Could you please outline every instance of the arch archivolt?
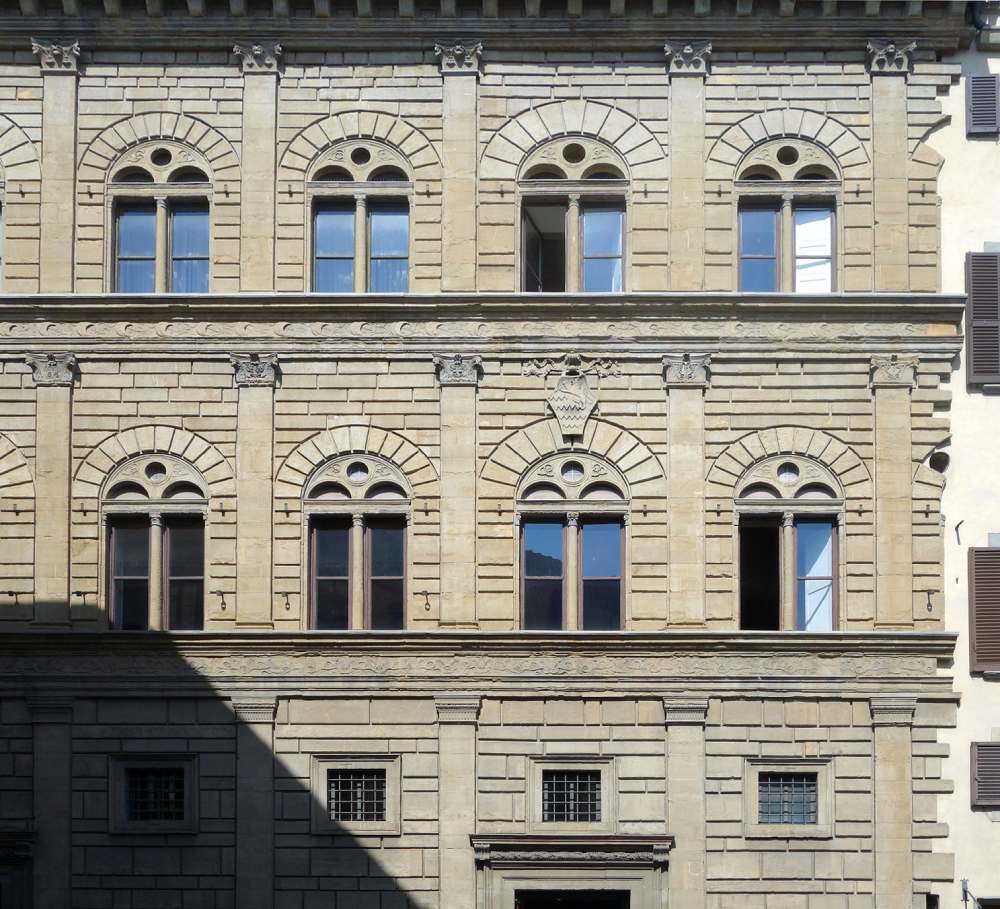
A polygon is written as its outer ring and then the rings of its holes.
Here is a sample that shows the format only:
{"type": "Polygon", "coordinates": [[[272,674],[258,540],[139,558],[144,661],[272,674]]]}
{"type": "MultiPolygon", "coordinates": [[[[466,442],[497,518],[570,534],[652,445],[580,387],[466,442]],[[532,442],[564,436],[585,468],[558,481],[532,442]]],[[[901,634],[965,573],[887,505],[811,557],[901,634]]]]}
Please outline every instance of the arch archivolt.
{"type": "Polygon", "coordinates": [[[34,499],[34,484],[31,470],[19,447],[14,444],[9,437],[4,434],[0,433],[0,497],[25,500],[34,499]]]}
{"type": "Polygon", "coordinates": [[[12,292],[37,292],[40,236],[40,197],[38,189],[41,177],[39,152],[37,147],[24,130],[8,117],[0,114],[0,184],[6,223],[19,225],[17,231],[8,230],[4,241],[3,258],[5,290],[12,292]],[[16,277],[18,271],[29,277],[16,277]],[[24,270],[19,266],[30,266],[24,270]]]}

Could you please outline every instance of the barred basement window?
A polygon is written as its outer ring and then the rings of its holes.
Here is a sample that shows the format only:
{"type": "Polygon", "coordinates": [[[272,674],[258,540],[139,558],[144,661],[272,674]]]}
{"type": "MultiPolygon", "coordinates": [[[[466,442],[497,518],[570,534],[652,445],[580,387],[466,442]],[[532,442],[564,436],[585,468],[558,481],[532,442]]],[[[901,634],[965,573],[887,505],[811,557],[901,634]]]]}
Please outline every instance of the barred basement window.
{"type": "Polygon", "coordinates": [[[761,772],[758,779],[759,824],[816,824],[818,809],[818,777],[816,773],[777,773],[761,772]]]}
{"type": "Polygon", "coordinates": [[[542,774],[542,821],[549,823],[586,822],[601,822],[601,772],[597,770],[544,770],[542,774]]]}
{"type": "Polygon", "coordinates": [[[109,833],[114,834],[157,833],[195,833],[198,828],[198,789],[197,754],[147,754],[111,755],[109,759],[109,833]]]}
{"type": "Polygon", "coordinates": [[[357,769],[327,770],[328,809],[330,821],[386,821],[386,794],[387,788],[386,771],[382,769],[363,770],[357,769]]]}
{"type": "Polygon", "coordinates": [[[185,773],[182,767],[128,767],[125,772],[126,778],[126,809],[128,822],[183,822],[185,815],[185,773]]]}

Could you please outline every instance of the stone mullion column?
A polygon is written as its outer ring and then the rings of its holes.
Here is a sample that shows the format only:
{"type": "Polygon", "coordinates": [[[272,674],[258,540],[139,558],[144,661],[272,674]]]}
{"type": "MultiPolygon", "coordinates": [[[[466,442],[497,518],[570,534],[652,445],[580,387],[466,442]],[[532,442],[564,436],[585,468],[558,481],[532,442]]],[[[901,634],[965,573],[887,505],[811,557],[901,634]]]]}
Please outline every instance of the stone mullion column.
{"type": "Polygon", "coordinates": [[[793,512],[783,512],[782,519],[780,569],[781,574],[780,629],[788,631],[795,630],[797,622],[797,601],[796,590],[797,584],[795,542],[795,521],[793,512]]]}
{"type": "Polygon", "coordinates": [[[67,625],[71,618],[69,597],[70,581],[70,516],[72,437],[72,391],[76,370],[76,357],[69,353],[49,353],[25,358],[32,371],[36,389],[35,422],[35,469],[34,620],[36,624],[67,625]]]}
{"type": "Polygon", "coordinates": [[[236,728],[236,903],[243,909],[272,909],[274,902],[274,759],[273,745],[275,704],[273,699],[256,698],[233,700],[236,728]]]}
{"type": "Polygon", "coordinates": [[[875,502],[875,525],[876,627],[911,628],[913,619],[912,559],[913,547],[912,481],[913,473],[911,395],[918,363],[915,358],[899,359],[894,355],[890,357],[873,357],[871,365],[871,384],[873,395],[875,433],[874,472],[875,502]]]}
{"type": "Polygon", "coordinates": [[[701,626],[705,623],[705,539],[704,488],[705,466],[704,440],[705,432],[704,397],[709,380],[710,355],[664,357],[664,379],[668,397],[667,446],[668,468],[667,472],[668,498],[667,504],[669,592],[668,614],[669,624],[701,626]]]}
{"type": "Polygon", "coordinates": [[[164,606],[163,590],[164,586],[163,531],[162,513],[150,513],[149,550],[148,625],[149,630],[162,630],[170,621],[164,606]]]}
{"type": "Polygon", "coordinates": [[[32,42],[32,51],[38,56],[42,75],[42,145],[40,211],[41,233],[39,268],[41,293],[71,292],[73,288],[75,205],[75,162],[79,48],[78,42],[62,45],[32,42]]]}
{"type": "Polygon", "coordinates": [[[354,228],[355,232],[354,257],[354,293],[363,293],[367,291],[368,273],[368,227],[367,200],[363,193],[355,194],[355,215],[354,228]]]}
{"type": "Polygon", "coordinates": [[[442,215],[442,290],[446,292],[475,291],[477,286],[477,202],[478,90],[482,45],[477,42],[434,47],[439,58],[443,84],[443,167],[446,177],[443,184],[442,215]]]}
{"type": "Polygon", "coordinates": [[[686,909],[705,909],[706,822],[705,787],[706,768],[705,731],[708,702],[702,699],[665,697],[663,701],[667,739],[667,827],[676,840],[669,860],[669,889],[671,904],[686,909]]]}
{"type": "Polygon", "coordinates": [[[903,698],[872,699],[871,705],[874,745],[874,824],[875,906],[879,909],[912,909],[913,887],[913,868],[912,833],[913,819],[912,728],[916,700],[903,698]]]}
{"type": "Polygon", "coordinates": [[[439,883],[440,905],[449,909],[473,909],[476,905],[476,888],[474,851],[469,837],[476,831],[476,787],[477,723],[480,706],[479,696],[436,696],[439,742],[439,803],[438,810],[440,879],[439,883]]]}
{"type": "Polygon", "coordinates": [[[278,42],[261,42],[250,45],[236,45],[233,52],[240,57],[244,76],[242,131],[241,245],[241,291],[270,291],[274,289],[275,266],[277,106],[278,66],[282,49],[278,42]]]}
{"type": "Polygon", "coordinates": [[[781,200],[780,262],[781,270],[781,278],[780,289],[786,293],[795,292],[795,244],[794,231],[793,200],[791,194],[783,194],[781,200]]]}
{"type": "Polygon", "coordinates": [[[710,67],[712,45],[707,41],[668,41],[664,49],[667,56],[670,81],[669,103],[670,109],[670,182],[669,219],[670,289],[675,290],[694,291],[703,290],[705,285],[705,83],[710,67]]]}
{"type": "Polygon", "coordinates": [[[564,572],[565,593],[564,598],[565,605],[564,626],[566,630],[573,631],[578,630],[581,624],[580,607],[580,539],[579,520],[580,516],[578,512],[569,512],[566,516],[564,572]]]}
{"type": "Polygon", "coordinates": [[[440,503],[441,591],[440,624],[444,626],[472,628],[476,626],[477,524],[476,450],[478,433],[477,394],[482,365],[480,356],[435,357],[440,393],[441,498],[440,503]]]}
{"type": "Polygon", "coordinates": [[[156,293],[161,294],[168,292],[169,288],[168,274],[169,264],[168,233],[169,228],[167,198],[158,195],[155,199],[155,254],[154,277],[154,289],[156,293]]]}
{"type": "Polygon", "coordinates": [[[566,291],[572,293],[579,292],[581,288],[582,248],[580,219],[580,194],[569,194],[566,224],[566,291]]]}
{"type": "Polygon", "coordinates": [[[33,858],[34,880],[34,909],[64,909],[71,905],[72,807],[72,698],[59,695],[40,694],[29,698],[33,731],[33,807],[36,835],[33,858]]]}
{"type": "Polygon", "coordinates": [[[349,627],[356,630],[365,628],[365,568],[364,535],[365,520],[363,514],[352,514],[350,545],[350,610],[349,627]]]}
{"type": "Polygon", "coordinates": [[[914,44],[901,45],[884,41],[869,41],[868,46],[868,68],[872,78],[872,114],[874,249],[874,291],[903,292],[909,289],[908,137],[907,98],[907,77],[912,67],[914,44]]]}
{"type": "Polygon", "coordinates": [[[272,628],[272,553],[274,394],[278,370],[278,359],[274,354],[232,355],[238,395],[236,454],[237,536],[236,562],[237,625],[244,627],[272,628]]]}

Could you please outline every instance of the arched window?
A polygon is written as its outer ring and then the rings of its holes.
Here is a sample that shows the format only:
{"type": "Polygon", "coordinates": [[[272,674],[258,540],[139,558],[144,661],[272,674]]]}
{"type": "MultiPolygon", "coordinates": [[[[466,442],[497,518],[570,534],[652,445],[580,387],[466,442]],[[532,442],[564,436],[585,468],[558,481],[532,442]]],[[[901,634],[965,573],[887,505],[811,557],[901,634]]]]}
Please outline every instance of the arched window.
{"type": "Polygon", "coordinates": [[[142,145],[129,151],[111,172],[109,194],[113,207],[113,287],[119,293],[208,293],[210,285],[210,208],[211,184],[208,165],[197,152],[185,146],[157,141],[142,145]]]}
{"type": "Polygon", "coordinates": [[[370,629],[398,630],[406,626],[407,533],[410,510],[409,486],[401,470],[386,460],[366,454],[351,454],[326,462],[307,483],[303,510],[307,524],[309,627],[323,630],[370,629]]]}
{"type": "Polygon", "coordinates": [[[133,458],[117,468],[106,481],[101,516],[106,530],[106,584],[110,626],[123,630],[201,630],[204,623],[205,527],[208,506],[205,481],[190,464],[168,455],[154,454],[133,458]]]}
{"type": "Polygon", "coordinates": [[[625,287],[625,221],[627,185],[625,164],[615,152],[603,144],[587,138],[564,137],[544,145],[530,155],[522,167],[519,188],[521,207],[521,258],[522,290],[526,292],[565,292],[620,293],[625,287]]]}
{"type": "Polygon", "coordinates": [[[323,293],[405,293],[409,286],[410,236],[410,200],[412,185],[407,163],[401,154],[389,146],[371,140],[352,140],[337,144],[318,161],[308,184],[309,203],[312,210],[312,291],[323,293]]]}
{"type": "Polygon", "coordinates": [[[628,513],[628,491],[623,475],[609,463],[584,453],[568,452],[548,457],[531,468],[522,479],[518,490],[517,513],[520,524],[520,603],[521,627],[527,630],[620,630],[624,622],[626,544],[625,535],[628,513]]]}
{"type": "Polygon", "coordinates": [[[738,485],[736,503],[739,561],[739,600],[740,628],[747,630],[776,631],[833,631],[839,627],[838,609],[840,586],[839,558],[843,517],[843,499],[837,479],[824,466],[804,458],[780,455],[757,463],[742,477],[738,485]]]}
{"type": "Polygon", "coordinates": [[[829,293],[837,288],[836,245],[836,214],[841,192],[837,166],[832,156],[818,145],[797,139],[776,139],[764,143],[751,150],[738,167],[739,232],[738,253],[740,290],[750,292],[772,292],[829,293]]]}

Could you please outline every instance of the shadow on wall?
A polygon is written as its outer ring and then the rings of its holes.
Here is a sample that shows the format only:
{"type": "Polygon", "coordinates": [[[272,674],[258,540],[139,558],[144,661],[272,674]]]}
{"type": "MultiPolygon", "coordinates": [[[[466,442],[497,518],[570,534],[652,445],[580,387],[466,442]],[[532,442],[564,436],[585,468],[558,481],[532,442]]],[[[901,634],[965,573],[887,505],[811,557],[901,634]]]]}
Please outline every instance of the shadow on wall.
{"type": "Polygon", "coordinates": [[[177,909],[398,909],[437,906],[437,733],[432,723],[422,737],[416,709],[405,740],[394,740],[380,720],[377,702],[364,692],[311,693],[301,678],[246,674],[255,643],[227,644],[224,636],[138,632],[78,633],[0,635],[0,905],[5,909],[96,909],[102,907],[177,909]]]}

